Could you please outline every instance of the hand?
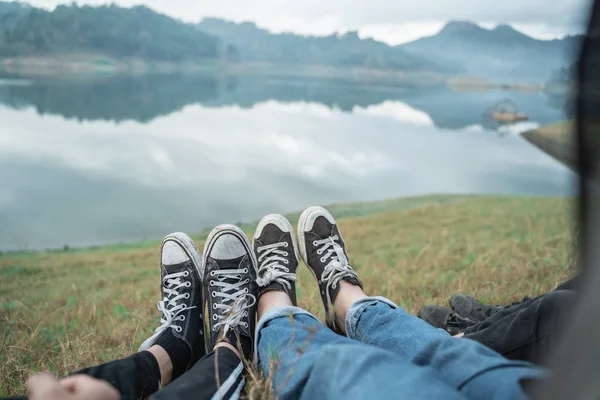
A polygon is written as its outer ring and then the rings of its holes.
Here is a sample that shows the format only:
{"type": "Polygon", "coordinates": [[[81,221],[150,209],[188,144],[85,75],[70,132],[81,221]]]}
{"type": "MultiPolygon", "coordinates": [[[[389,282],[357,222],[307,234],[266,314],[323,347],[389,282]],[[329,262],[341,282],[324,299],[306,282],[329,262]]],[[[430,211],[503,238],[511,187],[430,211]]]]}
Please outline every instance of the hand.
{"type": "Polygon", "coordinates": [[[27,383],[28,391],[28,398],[31,400],[93,400],[120,400],[120,395],[116,389],[108,383],[85,375],[75,375],[59,380],[53,375],[49,373],[41,373],[34,376],[30,377],[27,383]]]}

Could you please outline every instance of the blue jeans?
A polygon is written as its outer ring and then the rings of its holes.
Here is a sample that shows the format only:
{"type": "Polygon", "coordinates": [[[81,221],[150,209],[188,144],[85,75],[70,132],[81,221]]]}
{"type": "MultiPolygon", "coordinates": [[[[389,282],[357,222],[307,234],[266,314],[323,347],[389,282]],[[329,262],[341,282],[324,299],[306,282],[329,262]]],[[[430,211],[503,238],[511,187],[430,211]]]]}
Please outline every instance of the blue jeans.
{"type": "Polygon", "coordinates": [[[490,399],[517,399],[526,397],[519,382],[547,376],[546,371],[526,362],[508,360],[477,342],[468,339],[454,338],[444,331],[436,329],[404,311],[385,298],[371,297],[355,302],[347,315],[345,323],[348,337],[339,336],[326,327],[313,315],[297,307],[280,307],[271,310],[260,319],[256,332],[257,355],[266,376],[272,379],[274,388],[280,399],[312,398],[351,399],[398,398],[490,399]]]}

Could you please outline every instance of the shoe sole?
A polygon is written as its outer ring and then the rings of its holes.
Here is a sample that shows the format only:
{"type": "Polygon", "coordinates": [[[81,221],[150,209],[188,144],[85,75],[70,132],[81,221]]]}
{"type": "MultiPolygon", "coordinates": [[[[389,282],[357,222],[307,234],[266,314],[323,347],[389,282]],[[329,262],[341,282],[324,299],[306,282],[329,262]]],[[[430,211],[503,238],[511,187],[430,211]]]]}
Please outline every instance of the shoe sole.
{"type": "MultiPolygon", "coordinates": [[[[258,231],[259,229],[276,220],[282,221],[286,222],[284,224],[289,231],[292,239],[292,245],[294,249],[295,256],[298,262],[301,260],[299,252],[298,242],[295,233],[291,224],[285,217],[279,214],[269,214],[262,218],[258,224],[256,230],[258,231]]],[[[254,235],[252,243],[253,249],[256,238],[254,235]]]]}
{"type": "Polygon", "coordinates": [[[204,266],[203,257],[202,257],[193,240],[186,234],[182,232],[176,232],[168,235],[163,239],[161,246],[161,257],[162,255],[162,249],[167,241],[174,241],[183,248],[186,253],[190,258],[194,264],[199,275],[201,282],[203,278],[204,266]]]}
{"type": "Polygon", "coordinates": [[[213,242],[219,237],[226,234],[231,234],[237,237],[243,244],[245,248],[250,256],[252,260],[252,265],[256,274],[258,273],[257,268],[257,263],[256,258],[254,254],[253,248],[248,238],[244,232],[238,227],[234,225],[227,224],[223,224],[216,227],[210,232],[206,240],[202,257],[202,262],[204,266],[207,258],[212,246],[213,242]]]}

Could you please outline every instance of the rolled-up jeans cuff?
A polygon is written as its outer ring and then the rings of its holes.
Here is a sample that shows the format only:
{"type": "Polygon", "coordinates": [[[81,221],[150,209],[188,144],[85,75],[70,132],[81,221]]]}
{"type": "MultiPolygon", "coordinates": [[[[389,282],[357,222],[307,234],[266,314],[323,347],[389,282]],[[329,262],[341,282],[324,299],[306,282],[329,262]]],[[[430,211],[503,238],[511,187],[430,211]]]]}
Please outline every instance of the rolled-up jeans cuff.
{"type": "Polygon", "coordinates": [[[258,322],[255,332],[254,344],[255,348],[254,355],[254,360],[257,365],[259,361],[258,358],[258,346],[260,337],[260,333],[262,329],[267,323],[276,318],[285,317],[289,318],[295,315],[306,315],[318,321],[318,318],[313,315],[307,311],[298,307],[292,306],[282,306],[278,307],[275,307],[263,315],[258,322]]]}
{"type": "Polygon", "coordinates": [[[367,307],[381,303],[385,304],[389,306],[394,309],[398,308],[398,306],[388,299],[380,296],[374,297],[367,297],[359,300],[353,303],[350,308],[346,315],[345,324],[346,335],[350,338],[356,339],[358,335],[357,334],[357,325],[360,318],[363,312],[367,307]]]}

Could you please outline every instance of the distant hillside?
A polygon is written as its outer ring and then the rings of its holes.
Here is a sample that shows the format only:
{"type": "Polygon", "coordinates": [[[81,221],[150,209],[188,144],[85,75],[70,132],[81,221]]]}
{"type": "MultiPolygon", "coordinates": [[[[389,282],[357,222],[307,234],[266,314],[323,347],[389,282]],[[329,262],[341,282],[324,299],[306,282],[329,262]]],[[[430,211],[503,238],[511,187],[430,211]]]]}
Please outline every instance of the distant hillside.
{"type": "Polygon", "coordinates": [[[360,39],[355,31],[342,35],[332,35],[323,37],[307,36],[302,36],[294,34],[273,34],[266,30],[259,28],[252,22],[238,23],[230,22],[215,18],[206,18],[197,25],[198,29],[219,37],[226,43],[235,46],[239,61],[266,62],[284,64],[315,65],[321,65],[343,67],[361,67],[377,69],[404,70],[416,70],[445,71],[449,73],[449,69],[430,61],[424,56],[411,55],[402,49],[392,47],[384,43],[369,39],[360,39]]]}
{"type": "Polygon", "coordinates": [[[29,55],[42,55],[72,53],[99,53],[115,57],[135,57],[149,60],[166,61],[187,61],[218,58],[221,52],[221,45],[218,39],[196,29],[192,26],[155,12],[147,7],[122,8],[115,5],[95,7],[85,6],[59,6],[52,12],[15,3],[0,2],[0,56],[29,55]]]}
{"type": "Polygon", "coordinates": [[[550,78],[552,72],[571,63],[576,54],[581,36],[574,36],[559,40],[537,40],[522,33],[507,25],[501,25],[491,30],[485,29],[471,22],[454,22],[449,23],[436,35],[420,39],[397,47],[411,54],[428,58],[436,63],[472,76],[491,78],[535,80],[543,82],[550,78]]]}

